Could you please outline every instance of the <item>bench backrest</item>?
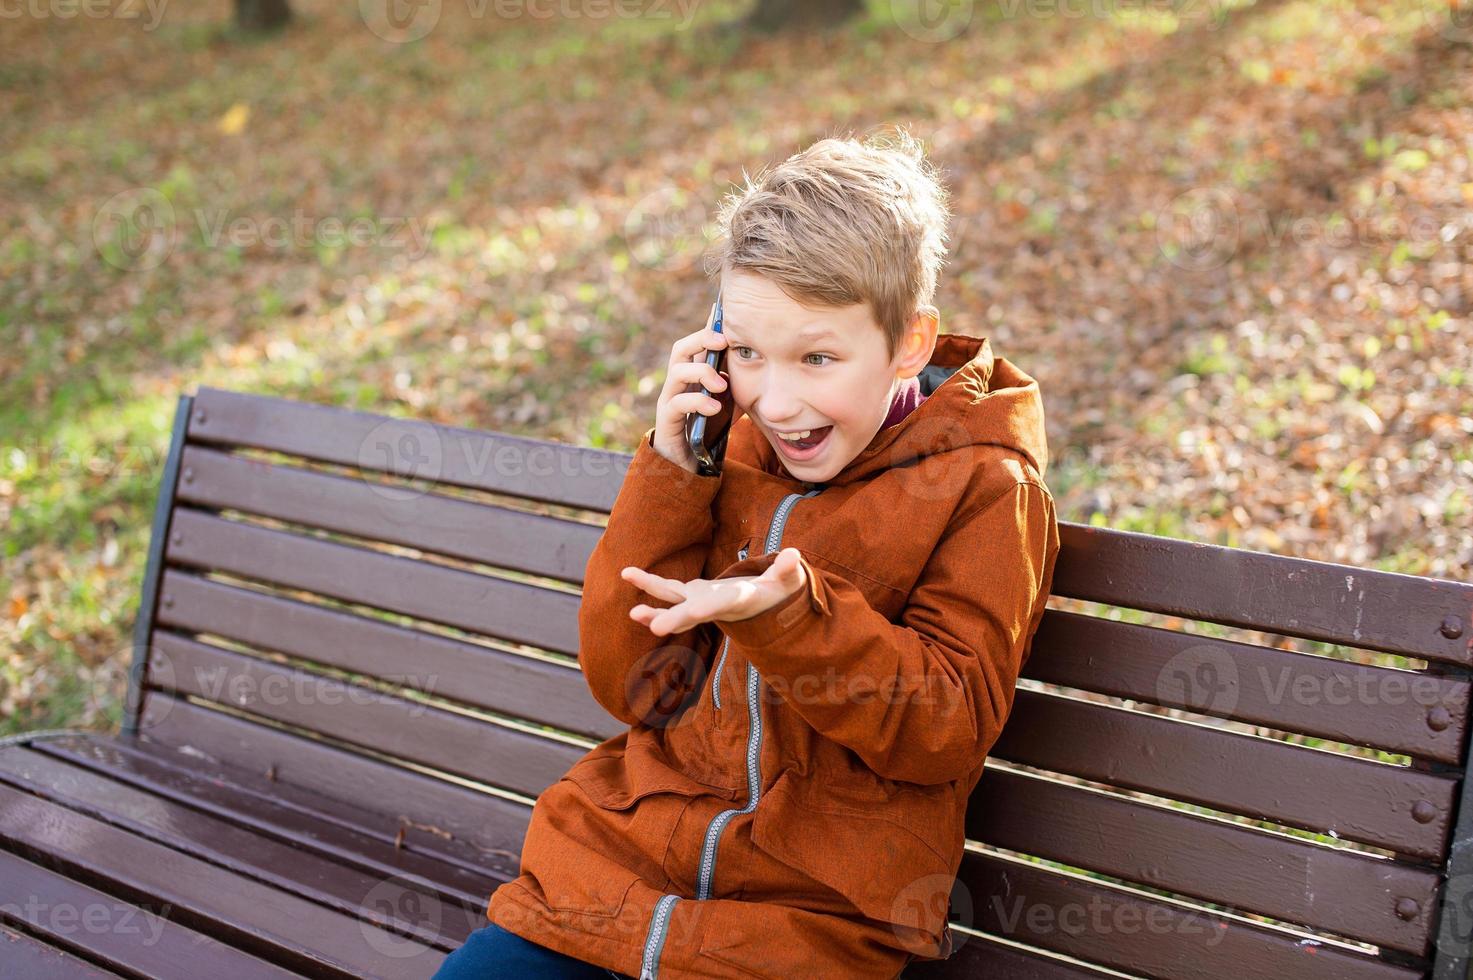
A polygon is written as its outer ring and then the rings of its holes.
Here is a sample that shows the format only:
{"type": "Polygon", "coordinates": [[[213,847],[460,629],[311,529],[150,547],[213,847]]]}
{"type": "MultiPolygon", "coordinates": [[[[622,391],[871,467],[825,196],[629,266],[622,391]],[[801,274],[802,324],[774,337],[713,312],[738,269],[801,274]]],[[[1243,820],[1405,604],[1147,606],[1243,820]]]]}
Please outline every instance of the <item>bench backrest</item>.
{"type": "MultiPolygon", "coordinates": [[[[1473,586],[1064,523],[1054,591],[1008,723],[970,805],[967,852],[951,897],[959,950],[948,962],[911,968],[921,975],[1375,978],[1467,976],[1473,867],[1473,806],[1465,805],[1473,586]]],[[[591,746],[622,729],[590,697],[576,663],[578,586],[629,461],[628,455],[208,388],[181,400],[155,521],[126,730],[398,816],[408,830],[452,835],[477,847],[499,871],[513,873],[531,802],[591,746]]]]}

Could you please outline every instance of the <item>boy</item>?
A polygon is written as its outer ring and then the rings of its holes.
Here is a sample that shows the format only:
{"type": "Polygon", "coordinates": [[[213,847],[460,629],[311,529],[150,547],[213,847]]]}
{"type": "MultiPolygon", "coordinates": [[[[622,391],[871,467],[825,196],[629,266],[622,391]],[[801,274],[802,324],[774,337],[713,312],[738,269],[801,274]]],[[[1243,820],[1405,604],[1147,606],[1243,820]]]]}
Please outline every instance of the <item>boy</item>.
{"type": "Polygon", "coordinates": [[[642,439],[586,573],[580,616],[580,661],[595,699],[631,729],[593,749],[537,800],[516,877],[490,896],[487,932],[532,953],[543,976],[895,978],[909,960],[945,958],[953,947],[947,900],[963,851],[965,805],[1005,720],[1048,595],[1059,545],[1038,384],[979,338],[939,334],[933,295],[946,244],[947,194],[911,136],[892,141],[825,139],[761,176],[724,204],[709,271],[720,271],[724,335],[707,327],[676,342],[653,428],[642,439]],[[698,383],[718,392],[729,383],[736,410],[721,476],[698,476],[682,434],[686,413],[717,410],[698,383]],[[706,350],[727,347],[724,378],[705,364],[706,350]]]}

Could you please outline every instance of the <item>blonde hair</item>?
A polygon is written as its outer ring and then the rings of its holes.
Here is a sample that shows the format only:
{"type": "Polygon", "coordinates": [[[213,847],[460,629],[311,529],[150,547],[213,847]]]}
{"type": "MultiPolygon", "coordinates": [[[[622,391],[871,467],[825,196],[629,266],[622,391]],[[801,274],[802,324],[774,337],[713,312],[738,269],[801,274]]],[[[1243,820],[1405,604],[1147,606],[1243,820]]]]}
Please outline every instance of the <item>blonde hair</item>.
{"type": "Polygon", "coordinates": [[[719,208],[717,234],[707,249],[704,264],[707,275],[716,277],[728,269],[763,275],[800,304],[813,307],[841,307],[866,301],[885,336],[890,357],[894,356],[915,312],[933,303],[937,280],[947,252],[949,195],[936,169],[926,159],[920,142],[899,127],[894,134],[875,134],[861,142],[851,138],[825,138],[777,165],[760,171],[755,181],[743,171],[746,187],[728,194],[719,208]]]}

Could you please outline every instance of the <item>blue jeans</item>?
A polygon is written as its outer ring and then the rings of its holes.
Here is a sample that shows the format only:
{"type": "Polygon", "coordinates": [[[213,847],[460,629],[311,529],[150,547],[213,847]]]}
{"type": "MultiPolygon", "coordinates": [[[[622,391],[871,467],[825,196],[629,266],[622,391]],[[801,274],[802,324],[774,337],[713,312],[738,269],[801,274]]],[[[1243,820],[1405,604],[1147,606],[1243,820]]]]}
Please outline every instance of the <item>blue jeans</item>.
{"type": "Polygon", "coordinates": [[[493,980],[498,977],[516,980],[532,977],[549,980],[634,980],[627,976],[606,968],[587,963],[528,941],[494,923],[489,923],[471,934],[463,944],[446,958],[431,980],[493,980]]]}

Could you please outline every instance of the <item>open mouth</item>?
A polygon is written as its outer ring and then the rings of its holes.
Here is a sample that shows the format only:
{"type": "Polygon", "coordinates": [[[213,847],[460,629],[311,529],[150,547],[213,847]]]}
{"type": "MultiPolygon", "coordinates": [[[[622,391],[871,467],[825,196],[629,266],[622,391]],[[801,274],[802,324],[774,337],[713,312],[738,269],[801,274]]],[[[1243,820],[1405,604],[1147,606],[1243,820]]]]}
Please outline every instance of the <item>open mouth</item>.
{"type": "Polygon", "coordinates": [[[786,458],[797,461],[812,459],[822,451],[832,430],[833,426],[829,425],[811,431],[809,438],[798,442],[790,441],[774,435],[774,440],[777,444],[781,452],[786,458]]]}

